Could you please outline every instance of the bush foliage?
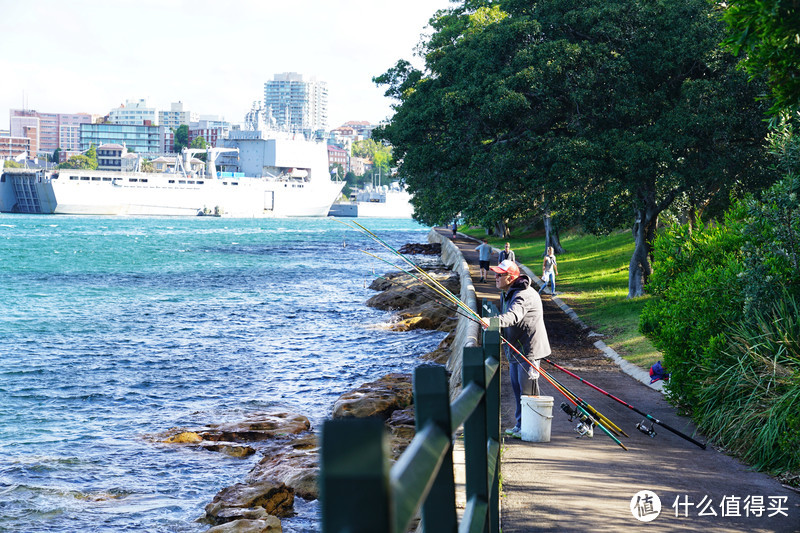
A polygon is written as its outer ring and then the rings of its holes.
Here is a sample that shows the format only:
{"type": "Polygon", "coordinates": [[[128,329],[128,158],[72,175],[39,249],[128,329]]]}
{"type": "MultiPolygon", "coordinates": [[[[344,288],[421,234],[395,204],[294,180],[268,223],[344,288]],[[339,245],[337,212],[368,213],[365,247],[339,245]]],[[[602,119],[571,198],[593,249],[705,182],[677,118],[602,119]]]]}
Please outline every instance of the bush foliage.
{"type": "Polygon", "coordinates": [[[800,297],[800,270],[797,263],[800,250],[800,176],[791,175],[763,193],[760,199],[748,198],[735,204],[726,214],[724,224],[708,225],[692,232],[685,225],[667,229],[655,242],[655,269],[649,288],[654,297],[646,305],[641,315],[640,328],[663,353],[665,366],[672,374],[669,387],[669,400],[690,412],[698,426],[727,447],[760,468],[776,470],[787,467],[800,469],[800,417],[796,414],[800,403],[800,329],[797,316],[800,297]]]}

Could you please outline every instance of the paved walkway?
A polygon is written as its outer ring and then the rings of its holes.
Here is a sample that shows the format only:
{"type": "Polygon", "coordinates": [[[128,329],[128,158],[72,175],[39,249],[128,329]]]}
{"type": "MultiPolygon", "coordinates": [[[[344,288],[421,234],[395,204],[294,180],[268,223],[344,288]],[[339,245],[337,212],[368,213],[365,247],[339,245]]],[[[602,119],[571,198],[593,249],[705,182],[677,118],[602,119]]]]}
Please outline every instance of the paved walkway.
{"type": "MultiPolygon", "coordinates": [[[[501,516],[503,533],[528,532],[611,532],[645,529],[658,532],[800,532],[800,494],[783,486],[772,478],[752,471],[736,460],[709,446],[704,450],[656,425],[657,436],[651,438],[635,428],[644,417],[553,368],[553,376],[620,426],[630,437],[621,439],[629,451],[624,450],[596,429],[594,438],[576,438],[575,425],[558,406],[565,399],[541,378],[543,394],[555,397],[550,443],[533,443],[507,438],[503,446],[501,471],[502,479],[501,516]],[[654,492],[661,501],[661,513],[649,523],[640,522],[631,511],[632,498],[643,489],[654,492]]],[[[553,350],[553,361],[648,414],[702,442],[706,439],[693,433],[694,428],[688,419],[679,416],[659,392],[630,377],[587,337],[588,332],[567,316],[557,300],[544,295],[545,321],[553,350]]],[[[454,241],[469,264],[474,282],[480,279],[475,241],[460,234],[454,241]]],[[[502,428],[513,426],[513,396],[506,372],[503,376],[502,428]]],[[[493,283],[475,283],[478,300],[486,298],[499,302],[499,295],[493,283]]],[[[649,506],[640,506],[646,518],[653,517],[649,506]]],[[[440,233],[451,237],[450,231],[441,228],[440,233]]]]}

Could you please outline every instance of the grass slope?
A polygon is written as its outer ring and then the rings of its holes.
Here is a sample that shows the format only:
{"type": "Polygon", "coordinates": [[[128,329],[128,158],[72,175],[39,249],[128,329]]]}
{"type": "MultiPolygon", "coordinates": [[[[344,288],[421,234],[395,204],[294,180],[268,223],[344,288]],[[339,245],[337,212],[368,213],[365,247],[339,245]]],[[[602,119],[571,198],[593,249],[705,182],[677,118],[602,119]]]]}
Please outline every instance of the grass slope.
{"type": "MultiPolygon", "coordinates": [[[[602,237],[597,237],[580,233],[571,233],[561,238],[565,253],[557,256],[559,274],[556,280],[558,295],[567,305],[571,307],[592,330],[605,336],[602,340],[628,361],[647,370],[661,355],[638,330],[639,316],[648,296],[628,300],[628,267],[634,248],[633,236],[627,230],[602,237]]],[[[518,262],[525,264],[537,275],[541,276],[544,247],[544,235],[539,233],[512,233],[509,242],[518,262]]],[[[485,237],[485,231],[480,228],[459,228],[462,233],[479,238],[485,237]]],[[[506,240],[489,237],[489,244],[501,250],[506,240]]]]}

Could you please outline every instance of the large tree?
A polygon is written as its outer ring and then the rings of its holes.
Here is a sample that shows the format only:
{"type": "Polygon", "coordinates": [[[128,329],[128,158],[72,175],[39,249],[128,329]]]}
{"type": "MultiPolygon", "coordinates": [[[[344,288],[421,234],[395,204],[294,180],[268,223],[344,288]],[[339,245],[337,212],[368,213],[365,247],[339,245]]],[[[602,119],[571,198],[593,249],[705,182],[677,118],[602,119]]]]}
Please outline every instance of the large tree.
{"type": "Polygon", "coordinates": [[[800,106],[800,0],[727,0],[719,3],[725,10],[724,17],[729,26],[730,33],[725,42],[735,54],[740,54],[744,57],[743,66],[753,78],[767,77],[774,101],[771,111],[776,114],[783,110],[797,111],[800,106]]]}
{"type": "Polygon", "coordinates": [[[423,47],[427,70],[419,71],[403,60],[375,81],[388,86],[387,94],[398,100],[393,121],[379,133],[393,144],[401,173],[413,194],[418,219],[437,224],[460,212],[466,219],[490,226],[546,214],[581,223],[588,230],[600,234],[625,225],[633,225],[636,247],[630,263],[629,298],[641,295],[650,272],[651,245],[659,215],[680,196],[698,208],[727,203],[731,194],[762,187],[772,180],[765,171],[763,110],[754,104],[760,85],[747,83],[746,77],[735,69],[735,60],[719,48],[724,26],[716,9],[705,0],[666,0],[646,2],[627,0],[507,0],[499,2],[471,2],[437,14],[431,22],[435,32],[423,47]]]}

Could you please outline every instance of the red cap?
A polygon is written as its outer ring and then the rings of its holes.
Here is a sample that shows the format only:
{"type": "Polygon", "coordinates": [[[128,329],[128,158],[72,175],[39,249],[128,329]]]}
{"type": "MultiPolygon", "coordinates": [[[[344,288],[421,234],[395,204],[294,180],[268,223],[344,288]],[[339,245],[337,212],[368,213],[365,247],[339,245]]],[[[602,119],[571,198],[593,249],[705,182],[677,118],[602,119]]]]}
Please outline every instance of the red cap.
{"type": "Polygon", "coordinates": [[[512,278],[516,278],[520,276],[520,270],[516,263],[512,261],[508,260],[504,260],[497,266],[493,266],[489,268],[496,273],[506,274],[505,273],[509,274],[512,278]]]}

